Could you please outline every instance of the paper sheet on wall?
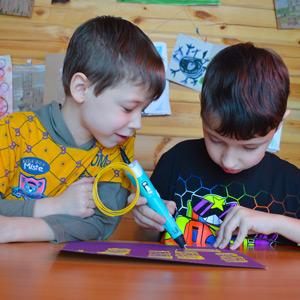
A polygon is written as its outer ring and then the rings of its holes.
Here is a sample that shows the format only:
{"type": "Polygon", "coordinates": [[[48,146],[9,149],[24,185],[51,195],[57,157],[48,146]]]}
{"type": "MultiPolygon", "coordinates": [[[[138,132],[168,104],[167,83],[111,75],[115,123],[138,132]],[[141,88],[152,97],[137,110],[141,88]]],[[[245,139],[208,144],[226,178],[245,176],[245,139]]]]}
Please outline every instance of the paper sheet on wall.
{"type": "MultiPolygon", "coordinates": [[[[147,116],[148,115],[170,115],[171,113],[169,97],[169,82],[170,81],[166,80],[166,85],[164,90],[162,94],[158,99],[154,101],[144,110],[143,115],[147,116]]],[[[168,66],[167,47],[166,43],[160,42],[155,42],[154,44],[156,48],[163,60],[165,68],[166,73],[167,72],[168,66]]]]}
{"type": "Polygon", "coordinates": [[[273,137],[269,145],[268,146],[267,151],[274,153],[279,151],[280,149],[280,145],[282,130],[282,125],[280,125],[273,137]]]}
{"type": "Polygon", "coordinates": [[[13,108],[13,98],[12,89],[13,91],[12,82],[12,67],[11,60],[10,56],[6,55],[7,56],[0,56],[0,118],[1,118],[7,114],[12,112],[13,108]]]}
{"type": "Polygon", "coordinates": [[[53,101],[57,101],[58,103],[63,104],[64,100],[64,92],[62,82],[62,68],[65,54],[47,54],[45,64],[45,76],[44,99],[44,104],[47,104],[53,101]]]}
{"type": "Polygon", "coordinates": [[[13,111],[30,111],[38,109],[43,105],[44,83],[45,65],[34,65],[30,63],[26,64],[18,65],[13,65],[13,111]]]}
{"type": "Polygon", "coordinates": [[[220,44],[215,44],[203,41],[199,38],[196,38],[182,34],[179,34],[177,37],[176,43],[174,47],[167,74],[168,79],[182,85],[196,90],[201,91],[203,79],[206,71],[207,66],[214,56],[221,50],[227,46],[220,44]]]}

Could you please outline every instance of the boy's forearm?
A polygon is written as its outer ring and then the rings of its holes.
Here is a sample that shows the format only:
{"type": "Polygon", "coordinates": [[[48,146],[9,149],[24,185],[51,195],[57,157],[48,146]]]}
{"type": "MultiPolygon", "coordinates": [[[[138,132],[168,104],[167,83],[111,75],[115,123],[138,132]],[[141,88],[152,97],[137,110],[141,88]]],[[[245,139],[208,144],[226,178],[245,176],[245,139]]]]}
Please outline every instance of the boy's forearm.
{"type": "Polygon", "coordinates": [[[276,228],[275,232],[285,237],[290,240],[299,244],[300,242],[300,220],[295,218],[285,216],[281,215],[277,215],[276,218],[276,228]]]}
{"type": "Polygon", "coordinates": [[[15,217],[6,217],[0,216],[0,242],[3,243],[13,242],[46,241],[50,241],[54,239],[54,234],[52,230],[44,220],[37,218],[15,217]]]}
{"type": "Polygon", "coordinates": [[[0,215],[5,216],[12,216],[17,217],[15,216],[32,217],[33,215],[33,211],[35,203],[36,200],[23,200],[25,201],[14,200],[0,199],[0,215]]]}
{"type": "Polygon", "coordinates": [[[41,218],[50,215],[52,215],[61,213],[61,211],[59,209],[58,200],[57,202],[56,198],[50,197],[48,198],[44,198],[37,200],[36,200],[33,211],[33,217],[37,218],[41,218]]]}

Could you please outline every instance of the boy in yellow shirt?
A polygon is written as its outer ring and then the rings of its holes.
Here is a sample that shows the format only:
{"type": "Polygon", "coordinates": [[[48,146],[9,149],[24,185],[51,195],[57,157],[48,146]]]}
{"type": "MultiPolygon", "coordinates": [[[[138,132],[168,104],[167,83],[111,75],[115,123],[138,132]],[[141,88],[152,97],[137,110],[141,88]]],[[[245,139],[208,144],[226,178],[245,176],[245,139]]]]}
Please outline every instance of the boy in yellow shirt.
{"type": "MultiPolygon", "coordinates": [[[[89,20],[77,28],[70,41],[64,62],[62,78],[65,94],[65,101],[62,107],[54,102],[35,112],[16,112],[0,120],[0,242],[33,241],[49,241],[62,242],[74,240],[105,239],[114,232],[120,218],[111,218],[104,215],[96,209],[92,196],[93,179],[101,169],[113,162],[122,161],[119,149],[120,145],[126,148],[126,152],[132,158],[136,130],[141,127],[141,112],[151,101],[159,97],[164,88],[165,78],[163,62],[149,38],[136,26],[128,21],[116,17],[102,16],[89,20]]],[[[105,205],[113,209],[123,208],[127,202],[129,181],[116,170],[107,173],[97,188],[105,205]]]]}

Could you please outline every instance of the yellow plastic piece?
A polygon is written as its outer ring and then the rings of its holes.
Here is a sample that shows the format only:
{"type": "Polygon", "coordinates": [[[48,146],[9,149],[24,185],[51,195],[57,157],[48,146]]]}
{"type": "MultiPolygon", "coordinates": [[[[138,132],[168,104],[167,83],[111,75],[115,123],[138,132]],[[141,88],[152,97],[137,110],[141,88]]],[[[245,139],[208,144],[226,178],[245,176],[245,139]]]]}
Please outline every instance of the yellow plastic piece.
{"type": "Polygon", "coordinates": [[[96,177],[93,186],[93,197],[95,204],[100,211],[106,215],[111,217],[123,215],[131,210],[136,204],[140,195],[140,189],[138,181],[136,176],[129,166],[127,164],[120,162],[116,162],[107,166],[100,171],[96,177]],[[103,175],[103,174],[107,172],[112,169],[116,169],[123,170],[130,174],[134,179],[136,188],[135,197],[131,203],[129,205],[122,209],[118,210],[112,210],[105,206],[99,196],[98,191],[98,183],[103,175]]]}

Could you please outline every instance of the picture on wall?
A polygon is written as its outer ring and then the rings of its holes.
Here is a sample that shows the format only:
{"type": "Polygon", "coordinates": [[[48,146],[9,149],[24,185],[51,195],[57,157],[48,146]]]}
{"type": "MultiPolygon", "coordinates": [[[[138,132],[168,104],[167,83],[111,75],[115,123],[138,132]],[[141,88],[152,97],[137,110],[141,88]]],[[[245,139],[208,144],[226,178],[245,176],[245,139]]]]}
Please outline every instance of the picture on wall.
{"type": "Polygon", "coordinates": [[[13,15],[31,17],[33,8],[34,0],[0,0],[0,14],[13,15]]]}
{"type": "Polygon", "coordinates": [[[274,0],[275,9],[276,15],[277,27],[280,29],[295,29],[300,28],[300,0],[274,0]]]}
{"type": "Polygon", "coordinates": [[[200,91],[202,86],[202,83],[207,66],[213,57],[222,49],[227,46],[220,44],[215,44],[204,41],[199,38],[196,38],[182,34],[179,34],[176,41],[173,51],[167,74],[167,77],[169,80],[190,88],[200,91]]]}

